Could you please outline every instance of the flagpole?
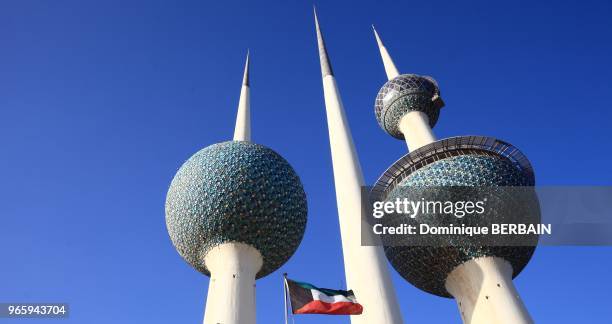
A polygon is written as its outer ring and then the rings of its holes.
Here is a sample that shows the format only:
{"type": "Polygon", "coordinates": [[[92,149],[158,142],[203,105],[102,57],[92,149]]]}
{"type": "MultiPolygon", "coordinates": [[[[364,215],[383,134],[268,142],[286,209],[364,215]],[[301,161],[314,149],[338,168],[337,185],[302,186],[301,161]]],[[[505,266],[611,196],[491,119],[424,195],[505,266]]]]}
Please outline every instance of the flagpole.
{"type": "Polygon", "coordinates": [[[285,312],[284,316],[285,320],[285,324],[288,324],[288,314],[287,295],[287,273],[284,273],[283,276],[283,283],[284,301],[285,312]]]}

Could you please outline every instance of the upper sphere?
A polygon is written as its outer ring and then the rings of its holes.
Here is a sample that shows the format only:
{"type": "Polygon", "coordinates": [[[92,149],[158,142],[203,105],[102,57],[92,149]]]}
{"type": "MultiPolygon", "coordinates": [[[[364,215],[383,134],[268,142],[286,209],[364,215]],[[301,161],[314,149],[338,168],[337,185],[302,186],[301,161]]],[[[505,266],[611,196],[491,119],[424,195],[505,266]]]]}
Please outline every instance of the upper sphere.
{"type": "Polygon", "coordinates": [[[375,112],[377,120],[382,129],[392,136],[399,139],[405,139],[399,128],[399,123],[402,117],[411,111],[420,111],[427,114],[431,128],[435,125],[439,115],[439,111],[444,105],[440,95],[439,87],[434,79],[428,76],[421,76],[414,74],[405,74],[397,76],[393,79],[386,82],[378,93],[375,103],[375,112]]]}
{"type": "Polygon", "coordinates": [[[261,145],[244,141],[229,141],[208,146],[195,154],[181,166],[171,183],[166,200],[166,220],[168,231],[172,241],[180,255],[197,270],[209,276],[203,259],[210,249],[223,243],[238,242],[250,245],[258,250],[263,258],[263,265],[257,275],[257,279],[263,277],[279,268],[291,257],[299,245],[304,234],[307,218],[307,205],[305,192],[298,176],[285,159],[271,149],[261,145]]]}

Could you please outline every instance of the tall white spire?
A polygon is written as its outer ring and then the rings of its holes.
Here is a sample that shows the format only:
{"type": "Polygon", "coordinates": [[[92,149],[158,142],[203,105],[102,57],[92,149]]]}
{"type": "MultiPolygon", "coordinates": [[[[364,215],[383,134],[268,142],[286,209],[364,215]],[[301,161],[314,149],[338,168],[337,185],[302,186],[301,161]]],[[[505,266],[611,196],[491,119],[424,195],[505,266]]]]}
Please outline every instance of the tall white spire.
{"type": "Polygon", "coordinates": [[[396,77],[400,74],[393,61],[382,41],[375,28],[373,24],[372,27],[375,35],[380,52],[384,66],[386,74],[387,74],[388,80],[390,80],[396,77]]]}
{"type": "Polygon", "coordinates": [[[325,44],[320,28],[316,11],[316,8],[314,8],[315,28],[316,26],[317,39],[320,61],[322,76],[324,78],[329,75],[329,76],[333,76],[333,71],[326,49],[325,44]]]}
{"type": "MultiPolygon", "coordinates": [[[[385,256],[381,246],[361,246],[362,213],[361,190],[364,185],[363,176],[344,109],[333,73],[315,10],[315,20],[326,110],[338,212],[347,286],[354,291],[357,299],[364,307],[363,315],[351,316],[351,324],[399,324],[403,322],[390,276],[385,256]]],[[[365,222],[362,226],[370,226],[365,222]]]]}
{"type": "Polygon", "coordinates": [[[250,96],[249,73],[249,51],[247,51],[246,59],[240,96],[233,140],[238,141],[251,141],[250,109],[250,96]]]}

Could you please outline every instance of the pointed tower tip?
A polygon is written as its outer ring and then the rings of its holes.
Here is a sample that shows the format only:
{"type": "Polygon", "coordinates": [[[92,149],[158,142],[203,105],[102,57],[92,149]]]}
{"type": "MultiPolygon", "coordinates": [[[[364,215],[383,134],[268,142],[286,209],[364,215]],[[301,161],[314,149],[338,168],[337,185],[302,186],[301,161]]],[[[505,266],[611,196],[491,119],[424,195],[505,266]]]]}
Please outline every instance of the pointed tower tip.
{"type": "Polygon", "coordinates": [[[316,7],[313,6],[314,15],[318,46],[319,53],[320,59],[321,69],[323,77],[329,75],[333,76],[333,71],[329,59],[320,27],[317,14],[316,7]]]}
{"type": "Polygon", "coordinates": [[[249,67],[250,61],[249,59],[250,55],[250,51],[251,50],[247,49],[246,59],[244,71],[243,80],[242,84],[246,86],[248,86],[250,85],[249,76],[249,67]]]}
{"type": "Polygon", "coordinates": [[[384,46],[381,39],[380,38],[379,34],[378,34],[376,29],[374,25],[374,24],[372,24],[372,28],[378,45],[380,47],[384,47],[384,46]]]}
{"type": "Polygon", "coordinates": [[[399,75],[399,72],[396,67],[388,52],[381,39],[373,24],[372,26],[373,30],[382,59],[386,74],[387,74],[388,80],[391,80],[399,75]]]}
{"type": "Polygon", "coordinates": [[[251,141],[250,109],[250,94],[249,79],[250,51],[247,49],[246,59],[245,64],[242,84],[240,94],[238,105],[238,109],[233,140],[238,141],[251,141]]]}

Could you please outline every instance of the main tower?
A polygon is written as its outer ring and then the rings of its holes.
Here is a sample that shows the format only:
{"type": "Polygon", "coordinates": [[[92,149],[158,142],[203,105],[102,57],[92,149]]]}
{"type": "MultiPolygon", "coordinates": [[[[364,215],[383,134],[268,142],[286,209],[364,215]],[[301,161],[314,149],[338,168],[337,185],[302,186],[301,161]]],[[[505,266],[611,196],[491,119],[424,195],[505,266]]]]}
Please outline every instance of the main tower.
{"type": "Polygon", "coordinates": [[[335,78],[315,11],[315,21],[322,78],[333,169],[340,230],[347,286],[354,291],[357,298],[363,306],[363,314],[356,316],[351,316],[351,324],[399,324],[403,323],[394,288],[392,284],[384,252],[380,246],[361,246],[362,210],[362,189],[364,185],[363,175],[335,78]]]}
{"type": "Polygon", "coordinates": [[[209,287],[203,324],[252,324],[256,322],[255,301],[255,280],[271,273],[279,268],[291,257],[298,247],[304,234],[307,218],[307,208],[305,192],[297,174],[284,158],[267,147],[251,142],[250,129],[250,103],[249,60],[247,56],[233,141],[228,141],[211,145],[197,152],[182,165],[171,182],[166,201],[166,223],[170,237],[179,254],[195,269],[210,277],[209,287]]]}
{"type": "MultiPolygon", "coordinates": [[[[438,85],[432,77],[413,74],[400,74],[375,29],[375,35],[388,79],[378,93],[375,102],[375,116],[381,128],[391,136],[405,141],[410,152],[392,165],[380,178],[372,190],[372,194],[380,201],[392,201],[401,197],[412,197],[420,200],[418,194],[427,190],[432,198],[441,201],[450,196],[456,196],[458,190],[466,190],[468,196],[486,188],[498,188],[490,190],[496,192],[507,187],[531,187],[535,183],[533,170],[528,160],[520,151],[510,144],[494,138],[478,136],[462,136],[437,140],[432,130],[438,120],[440,109],[444,106],[438,85]]],[[[515,288],[512,281],[528,263],[535,249],[535,245],[519,246],[497,246],[479,241],[468,241],[465,236],[456,235],[440,246],[412,245],[385,246],[385,253],[394,268],[408,281],[422,290],[443,297],[455,297],[464,323],[483,324],[495,323],[517,324],[533,322],[515,288]]],[[[519,216],[534,222],[539,220],[539,208],[522,208],[519,216]]],[[[500,197],[487,203],[493,211],[507,207],[508,201],[500,197]]],[[[401,222],[437,222],[434,218],[422,216],[414,221],[406,216],[401,222]]]]}

